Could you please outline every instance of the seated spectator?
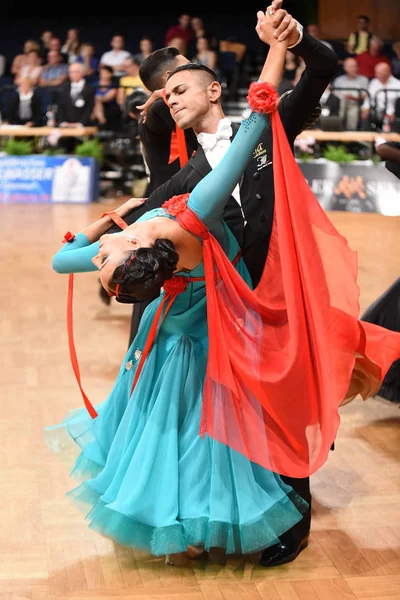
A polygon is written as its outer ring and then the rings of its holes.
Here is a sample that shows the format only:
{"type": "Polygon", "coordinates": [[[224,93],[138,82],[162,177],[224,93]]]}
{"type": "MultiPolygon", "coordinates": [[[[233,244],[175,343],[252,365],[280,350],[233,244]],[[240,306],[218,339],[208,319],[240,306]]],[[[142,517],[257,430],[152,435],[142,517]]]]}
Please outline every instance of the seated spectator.
{"type": "Polygon", "coordinates": [[[186,57],[188,52],[187,45],[186,41],[181,37],[174,37],[176,38],[171,38],[169,43],[168,45],[169,47],[173,47],[177,49],[181,55],[186,57]]]}
{"type": "Polygon", "coordinates": [[[334,51],[334,49],[332,45],[327,41],[323,39],[321,39],[319,26],[316,24],[309,24],[307,27],[307,33],[311,36],[318,40],[329,48],[333,51],[334,51]]]}
{"type": "Polygon", "coordinates": [[[350,33],[347,43],[347,51],[352,55],[358,55],[369,50],[369,45],[373,35],[370,29],[370,18],[366,15],[359,15],[358,20],[358,27],[357,31],[350,33]]]}
{"type": "Polygon", "coordinates": [[[6,57],[4,55],[0,54],[0,78],[4,75],[6,71],[7,61],[6,57]]]}
{"type": "Polygon", "coordinates": [[[98,77],[99,65],[100,61],[95,55],[95,49],[93,45],[89,43],[82,43],[80,50],[80,54],[75,61],[83,65],[85,77],[90,81],[93,82],[97,81],[98,77]]]}
{"type": "Polygon", "coordinates": [[[190,60],[195,63],[201,64],[206,66],[215,72],[219,79],[218,58],[218,53],[214,50],[210,49],[208,39],[205,37],[198,37],[196,43],[196,48],[197,52],[190,60]]]}
{"type": "Polygon", "coordinates": [[[191,55],[195,53],[196,49],[196,42],[198,38],[203,37],[207,38],[208,42],[209,48],[217,52],[219,48],[219,43],[217,37],[208,30],[208,28],[206,29],[203,18],[199,16],[192,16],[190,24],[192,29],[194,33],[194,38],[188,47],[191,55]]]}
{"type": "Polygon", "coordinates": [[[80,47],[81,45],[79,37],[79,33],[78,29],[74,28],[70,28],[67,33],[66,41],[61,48],[61,53],[66,54],[67,56],[67,62],[70,64],[76,61],[80,54],[80,47]]]}
{"type": "Polygon", "coordinates": [[[293,84],[293,82],[296,77],[296,71],[300,65],[300,61],[298,57],[288,50],[285,57],[285,62],[283,75],[283,79],[288,81],[293,84]]]}
{"type": "Polygon", "coordinates": [[[368,50],[357,54],[356,58],[359,69],[359,75],[367,76],[369,80],[375,77],[375,69],[376,65],[382,62],[386,62],[390,66],[390,59],[382,53],[383,43],[378,37],[373,37],[370,41],[368,50]]]}
{"type": "MultiPolygon", "coordinates": [[[[93,124],[92,115],[95,103],[95,89],[93,85],[85,80],[84,73],[84,68],[82,64],[75,62],[68,66],[68,80],[62,86],[58,97],[56,119],[56,125],[61,128],[76,128],[89,126],[93,124]]],[[[64,149],[66,153],[71,153],[80,141],[80,137],[61,137],[59,143],[64,149]]]]}
{"type": "Polygon", "coordinates": [[[395,55],[391,62],[393,76],[397,78],[400,78],[400,41],[393,43],[392,47],[394,54],[395,55]]]}
{"type": "Polygon", "coordinates": [[[56,87],[61,85],[68,79],[68,65],[64,63],[61,55],[58,51],[52,50],[48,54],[48,64],[44,66],[39,81],[39,86],[44,87],[56,87]]]}
{"type": "Polygon", "coordinates": [[[126,74],[119,79],[119,87],[117,93],[117,101],[122,110],[125,106],[126,96],[132,93],[136,88],[144,89],[144,85],[139,75],[139,71],[140,63],[132,55],[122,62],[122,67],[126,74]]]}
{"type": "Polygon", "coordinates": [[[59,93],[57,113],[57,126],[62,127],[69,127],[88,126],[92,124],[92,120],[91,116],[94,108],[95,98],[95,89],[93,85],[85,80],[84,73],[84,68],[82,64],[75,62],[68,66],[68,80],[63,85],[59,93]]]}
{"type": "Polygon", "coordinates": [[[28,64],[28,57],[31,51],[34,50],[40,51],[39,43],[34,40],[27,40],[24,44],[23,53],[16,55],[13,60],[11,64],[10,72],[14,79],[19,75],[21,70],[24,65],[28,64]]]}
{"type": "Polygon", "coordinates": [[[166,32],[165,37],[165,46],[169,46],[178,47],[170,43],[173,41],[176,43],[176,38],[180,38],[185,42],[186,51],[189,46],[194,40],[194,33],[191,27],[191,17],[188,13],[184,13],[179,16],[177,24],[169,27],[166,32]]]}
{"type": "Polygon", "coordinates": [[[112,50],[106,52],[101,56],[100,61],[100,67],[105,66],[111,67],[113,72],[114,76],[119,77],[125,75],[125,71],[122,68],[122,64],[126,58],[128,58],[131,54],[124,49],[125,41],[124,36],[120,35],[114,35],[111,41],[112,50]]]}
{"type": "Polygon", "coordinates": [[[152,39],[146,36],[143,36],[140,41],[139,46],[139,52],[134,55],[135,58],[139,63],[140,64],[152,53],[153,49],[153,44],[152,39]]]}
{"type": "Polygon", "coordinates": [[[366,76],[359,75],[358,70],[358,65],[357,60],[353,57],[349,57],[344,60],[343,67],[345,74],[338,77],[333,81],[332,86],[336,95],[340,98],[340,114],[344,120],[344,125],[347,130],[355,130],[359,129],[361,110],[361,106],[367,96],[367,92],[362,90],[368,90],[369,80],[366,76]]]}
{"type": "Polygon", "coordinates": [[[33,87],[32,81],[28,76],[21,79],[15,92],[10,98],[5,112],[3,115],[3,124],[22,125],[28,127],[36,127],[43,126],[45,122],[45,115],[40,96],[33,87]]]}
{"type": "Polygon", "coordinates": [[[118,89],[115,80],[113,69],[106,65],[99,68],[99,80],[96,88],[94,109],[92,113],[92,118],[97,122],[101,129],[106,129],[114,131],[118,131],[121,126],[121,120],[122,114],[121,109],[117,101],[117,93],[118,89]]]}
{"type": "Polygon", "coordinates": [[[42,62],[42,64],[47,64],[48,60],[47,61],[48,57],[49,45],[51,40],[54,36],[53,31],[47,29],[42,32],[40,39],[39,50],[41,56],[42,62]]]}
{"type": "Polygon", "coordinates": [[[52,37],[52,38],[49,42],[49,52],[54,51],[59,52],[62,58],[62,62],[63,62],[68,65],[69,59],[68,54],[62,51],[62,46],[61,39],[57,37],[52,37]]]}
{"type": "Polygon", "coordinates": [[[15,84],[18,85],[22,79],[27,78],[31,79],[32,85],[37,86],[43,69],[43,65],[41,63],[41,59],[40,54],[38,50],[31,50],[28,54],[25,64],[21,68],[18,75],[15,76],[14,81],[15,84]]]}
{"type": "Polygon", "coordinates": [[[362,112],[361,114],[363,129],[368,130],[373,122],[378,128],[382,128],[386,117],[392,123],[395,118],[395,107],[396,101],[400,96],[400,80],[392,76],[391,66],[386,62],[378,64],[375,68],[375,76],[369,83],[368,89],[369,97],[367,96],[362,106],[362,112]],[[388,93],[382,93],[384,89],[388,93]]]}
{"type": "Polygon", "coordinates": [[[322,95],[320,99],[321,109],[321,117],[336,116],[340,116],[340,99],[335,93],[332,89],[332,85],[329,84],[322,95]]]}

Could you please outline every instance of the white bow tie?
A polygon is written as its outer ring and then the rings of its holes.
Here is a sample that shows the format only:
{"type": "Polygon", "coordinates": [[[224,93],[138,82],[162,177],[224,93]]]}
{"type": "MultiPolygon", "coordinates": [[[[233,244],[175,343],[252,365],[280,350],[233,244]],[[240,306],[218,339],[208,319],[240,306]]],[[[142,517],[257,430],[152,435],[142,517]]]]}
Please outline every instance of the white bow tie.
{"type": "Polygon", "coordinates": [[[202,147],[205,152],[212,150],[216,145],[218,141],[223,140],[230,140],[232,136],[232,128],[229,119],[222,119],[218,126],[217,132],[213,134],[205,133],[200,133],[197,137],[198,142],[202,147]]]}

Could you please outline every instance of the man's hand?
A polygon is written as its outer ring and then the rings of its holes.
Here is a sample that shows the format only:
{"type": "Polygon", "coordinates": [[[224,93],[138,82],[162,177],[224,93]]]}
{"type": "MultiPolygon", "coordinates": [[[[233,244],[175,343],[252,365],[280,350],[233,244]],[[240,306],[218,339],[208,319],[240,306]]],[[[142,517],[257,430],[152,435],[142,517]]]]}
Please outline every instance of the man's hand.
{"type": "Polygon", "coordinates": [[[256,27],[257,34],[262,41],[270,46],[277,42],[286,41],[290,47],[298,42],[300,35],[297,29],[297,22],[287,11],[280,8],[282,4],[282,0],[274,0],[271,5],[267,9],[265,13],[258,11],[257,16],[258,21],[256,27]]]}

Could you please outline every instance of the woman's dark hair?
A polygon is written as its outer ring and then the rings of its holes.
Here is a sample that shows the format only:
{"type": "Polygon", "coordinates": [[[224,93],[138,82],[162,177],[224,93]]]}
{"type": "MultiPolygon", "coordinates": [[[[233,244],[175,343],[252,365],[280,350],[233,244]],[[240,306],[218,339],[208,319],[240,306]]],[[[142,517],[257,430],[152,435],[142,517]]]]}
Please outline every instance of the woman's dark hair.
{"type": "Polygon", "coordinates": [[[166,280],[172,277],[177,265],[179,258],[174,245],[169,239],[158,238],[152,247],[140,248],[133,252],[127,260],[121,265],[116,268],[112,277],[112,282],[114,285],[119,284],[119,291],[117,300],[128,303],[137,301],[152,300],[159,296],[161,288],[166,280]]]}

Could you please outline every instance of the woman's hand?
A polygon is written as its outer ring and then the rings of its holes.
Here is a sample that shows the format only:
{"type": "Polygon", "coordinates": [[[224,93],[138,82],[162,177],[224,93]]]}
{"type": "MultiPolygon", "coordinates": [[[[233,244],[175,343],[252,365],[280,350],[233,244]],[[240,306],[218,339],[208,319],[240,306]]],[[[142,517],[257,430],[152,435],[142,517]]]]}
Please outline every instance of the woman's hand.
{"type": "Polygon", "coordinates": [[[160,98],[162,98],[163,89],[159,89],[161,90],[156,90],[153,92],[151,94],[144,104],[141,105],[137,105],[136,108],[141,111],[139,116],[145,117],[150,107],[154,102],[156,100],[160,98]]]}
{"type": "Polygon", "coordinates": [[[286,42],[287,45],[293,45],[298,41],[299,33],[297,30],[297,22],[287,11],[280,8],[276,9],[275,4],[276,6],[280,3],[277,2],[266,9],[265,14],[262,10],[257,12],[257,24],[255,28],[260,40],[269,45],[272,46],[278,42],[286,42]]]}
{"type": "Polygon", "coordinates": [[[147,200],[144,198],[130,198],[124,203],[114,211],[121,217],[125,216],[133,210],[143,205],[143,203],[147,200]]]}

